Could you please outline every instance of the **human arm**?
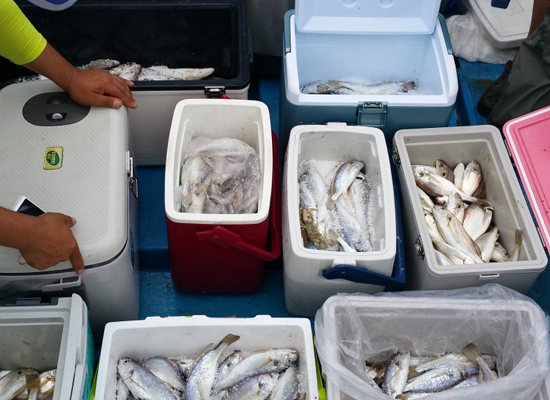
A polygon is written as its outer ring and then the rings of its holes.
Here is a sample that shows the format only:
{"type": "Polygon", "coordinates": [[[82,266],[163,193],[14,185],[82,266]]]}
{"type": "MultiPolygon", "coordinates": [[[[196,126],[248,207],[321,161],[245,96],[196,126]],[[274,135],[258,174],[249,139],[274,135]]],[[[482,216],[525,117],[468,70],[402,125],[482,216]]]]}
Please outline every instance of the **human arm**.
{"type": "Polygon", "coordinates": [[[0,245],[18,249],[28,265],[40,270],[44,270],[61,262],[69,260],[77,274],[81,274],[84,270],[84,263],[77,243],[70,228],[77,222],[72,218],[64,214],[54,213],[47,213],[37,217],[22,214],[0,207],[0,245]]]}

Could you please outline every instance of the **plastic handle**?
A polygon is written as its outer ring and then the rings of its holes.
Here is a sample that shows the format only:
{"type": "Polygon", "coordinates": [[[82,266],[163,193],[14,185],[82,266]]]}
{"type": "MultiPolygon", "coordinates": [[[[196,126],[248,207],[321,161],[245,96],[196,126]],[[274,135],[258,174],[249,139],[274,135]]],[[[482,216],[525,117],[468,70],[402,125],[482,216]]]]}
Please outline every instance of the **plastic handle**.
{"type": "Polygon", "coordinates": [[[84,391],[84,386],[86,375],[86,371],[87,369],[85,364],[77,364],[75,370],[73,388],[71,396],[71,400],[82,400],[83,395],[84,391]]]}
{"type": "Polygon", "coordinates": [[[356,267],[344,264],[341,264],[326,270],[322,270],[322,274],[325,278],[330,280],[335,279],[343,279],[358,283],[365,283],[393,288],[397,288],[403,285],[390,276],[387,276],[361,268],[356,267]]]}
{"type": "Polygon", "coordinates": [[[75,277],[66,278],[63,278],[57,283],[50,284],[42,287],[41,291],[44,292],[49,292],[61,290],[68,288],[77,287],[81,286],[82,282],[81,276],[76,276],[76,280],[75,277]]]}
{"type": "Polygon", "coordinates": [[[270,252],[264,249],[243,240],[240,235],[227,229],[222,226],[215,226],[212,230],[196,232],[197,240],[209,240],[224,248],[233,247],[266,261],[274,261],[280,256],[282,243],[281,232],[281,212],[280,208],[281,202],[280,195],[280,173],[278,147],[277,138],[272,131],[273,155],[273,175],[269,222],[271,241],[270,252]]]}
{"type": "Polygon", "coordinates": [[[446,45],[448,54],[452,55],[453,53],[452,45],[450,35],[447,26],[445,18],[442,14],[438,14],[438,18],[440,22],[446,45]]]}
{"type": "Polygon", "coordinates": [[[291,30],[290,22],[291,16],[295,14],[295,10],[289,10],[285,13],[284,18],[284,34],[283,38],[284,54],[291,52],[291,33],[290,28],[291,30]]]}

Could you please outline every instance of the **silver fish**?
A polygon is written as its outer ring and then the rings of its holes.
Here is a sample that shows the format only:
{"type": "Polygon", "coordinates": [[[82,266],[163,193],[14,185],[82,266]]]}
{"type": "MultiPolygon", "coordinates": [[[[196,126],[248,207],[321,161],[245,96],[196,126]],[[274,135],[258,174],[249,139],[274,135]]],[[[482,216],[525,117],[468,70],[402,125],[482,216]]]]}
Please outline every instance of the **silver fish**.
{"type": "Polygon", "coordinates": [[[480,382],[494,380],[498,379],[498,375],[489,367],[487,363],[482,356],[479,347],[472,343],[465,347],[462,351],[471,361],[477,363],[479,366],[479,378],[480,382]]]}
{"type": "Polygon", "coordinates": [[[454,193],[449,195],[449,199],[447,203],[446,208],[448,210],[458,219],[460,223],[463,223],[465,215],[465,209],[463,201],[458,193],[454,193]]]}
{"type": "Polygon", "coordinates": [[[167,385],[159,379],[151,372],[136,361],[129,358],[121,358],[118,362],[117,370],[119,374],[130,391],[136,398],[146,400],[180,400],[167,385]]]}
{"type": "Polygon", "coordinates": [[[328,81],[316,81],[301,88],[301,92],[305,94],[323,94],[346,95],[387,95],[410,94],[417,92],[417,87],[414,81],[390,82],[373,83],[358,81],[330,80],[328,81]]]}
{"type": "Polygon", "coordinates": [[[430,213],[434,205],[433,201],[431,199],[423,190],[418,187],[417,188],[419,194],[422,207],[425,211],[430,211],[430,213]]]}
{"type": "Polygon", "coordinates": [[[332,185],[332,194],[328,202],[327,207],[332,209],[332,207],[341,195],[348,191],[349,188],[354,181],[361,170],[364,166],[364,164],[360,162],[356,161],[349,161],[341,164],[336,173],[332,185]]]}
{"type": "Polygon", "coordinates": [[[344,252],[349,252],[356,253],[357,251],[355,248],[348,243],[347,243],[345,239],[341,237],[336,233],[336,239],[338,243],[341,247],[341,251],[344,252]]]}
{"type": "Polygon", "coordinates": [[[437,250],[434,250],[436,258],[437,263],[440,265],[450,265],[457,264],[452,262],[444,255],[444,254],[437,250]]]}
{"type": "Polygon", "coordinates": [[[438,228],[432,213],[430,212],[424,211],[424,214],[430,236],[433,239],[444,241],[445,241],[440,232],[438,228]]]}
{"type": "Polygon", "coordinates": [[[462,184],[464,175],[465,167],[463,163],[460,163],[456,165],[454,171],[453,169],[454,179],[454,183],[457,188],[462,189],[462,184]]]}
{"type": "Polygon", "coordinates": [[[84,70],[90,70],[95,69],[108,70],[120,66],[120,62],[116,60],[108,59],[100,59],[92,61],[91,62],[83,66],[79,67],[79,69],[84,70]]]}
{"type": "Polygon", "coordinates": [[[505,262],[510,260],[510,258],[505,248],[498,242],[496,242],[490,259],[491,261],[500,262],[505,262]]]}
{"type": "Polygon", "coordinates": [[[517,261],[519,260],[519,256],[522,244],[522,233],[524,233],[520,230],[516,230],[515,233],[515,244],[510,257],[510,261],[517,261]]]}
{"type": "Polygon", "coordinates": [[[471,255],[471,254],[450,245],[445,242],[436,239],[432,239],[432,243],[435,249],[445,255],[451,263],[453,265],[472,264],[476,263],[471,255]]]}
{"type": "Polygon", "coordinates": [[[423,373],[431,370],[444,368],[448,368],[452,366],[458,368],[463,376],[470,376],[478,373],[479,368],[477,364],[473,362],[465,355],[461,353],[448,353],[441,357],[437,358],[437,359],[418,366],[415,368],[415,372],[419,373],[423,373]]]}
{"type": "Polygon", "coordinates": [[[487,231],[491,223],[493,214],[492,210],[482,207],[474,203],[469,206],[465,211],[464,215],[463,226],[465,230],[472,239],[472,240],[476,240],[487,231]]]}
{"type": "Polygon", "coordinates": [[[40,399],[45,399],[49,397],[54,395],[53,394],[55,387],[56,375],[57,369],[46,371],[39,375],[40,389],[38,397],[40,399]]]}
{"type": "Polygon", "coordinates": [[[262,373],[281,372],[293,365],[297,364],[299,356],[297,351],[292,349],[277,349],[273,350],[265,351],[255,353],[247,357],[233,368],[224,378],[214,384],[213,389],[217,391],[225,389],[234,385],[240,381],[250,376],[262,373]]]}
{"type": "Polygon", "coordinates": [[[465,168],[463,180],[462,185],[462,189],[465,194],[472,196],[477,189],[481,182],[483,178],[482,176],[481,167],[477,161],[471,161],[465,168]]]}
{"type": "Polygon", "coordinates": [[[183,392],[184,388],[184,380],[180,370],[176,365],[167,359],[163,357],[152,357],[145,360],[141,363],[144,367],[150,370],[156,377],[165,382],[174,388],[183,392]]]}
{"type": "Polygon", "coordinates": [[[262,374],[247,378],[238,383],[229,390],[223,400],[262,400],[268,398],[276,386],[279,377],[279,373],[271,373],[267,374],[262,374]]]}
{"type": "Polygon", "coordinates": [[[109,74],[110,73],[119,77],[127,80],[134,81],[138,79],[141,69],[141,65],[134,63],[128,63],[126,64],[122,64],[114,68],[109,70],[109,74]]]}
{"type": "Polygon", "coordinates": [[[473,192],[473,197],[475,197],[479,199],[486,199],[486,184],[484,179],[482,178],[478,187],[474,193],[473,192]]]}
{"type": "Polygon", "coordinates": [[[483,263],[483,261],[480,257],[480,252],[478,247],[465,230],[457,218],[448,211],[440,206],[436,205],[433,210],[433,214],[438,228],[442,236],[448,244],[465,252],[477,263],[483,263]]]}
{"type": "Polygon", "coordinates": [[[270,396],[270,400],[294,400],[298,398],[299,394],[299,385],[297,373],[296,369],[293,367],[289,367],[279,379],[277,383],[270,396]]]}
{"type": "Polygon", "coordinates": [[[194,359],[193,359],[181,357],[177,358],[170,358],[170,362],[171,361],[179,368],[180,372],[185,379],[187,379],[192,371],[193,368],[196,360],[194,359]]]}
{"type": "Polygon", "coordinates": [[[116,395],[116,400],[134,400],[135,398],[127,386],[124,382],[124,380],[118,374],[117,378],[116,395]]]}
{"type": "Polygon", "coordinates": [[[385,372],[384,380],[382,386],[384,393],[393,397],[394,398],[398,395],[403,393],[407,383],[410,361],[410,352],[398,353],[391,358],[385,372]]]}
{"type": "Polygon", "coordinates": [[[437,356],[415,356],[411,355],[410,362],[410,366],[412,367],[427,363],[428,362],[432,361],[438,358],[437,356]]]}
{"type": "Polygon", "coordinates": [[[463,377],[459,367],[452,365],[444,368],[432,369],[417,377],[410,380],[406,385],[403,392],[424,393],[429,393],[438,392],[449,389],[461,381],[463,377]]]}
{"type": "Polygon", "coordinates": [[[0,380],[0,400],[11,400],[21,393],[27,389],[27,385],[30,385],[33,381],[37,379],[39,375],[37,371],[30,369],[18,369],[20,370],[15,370],[4,376],[0,380]]]}
{"type": "Polygon", "coordinates": [[[209,400],[211,391],[215,380],[219,358],[228,346],[240,339],[240,337],[236,335],[228,334],[221,340],[217,346],[202,356],[197,362],[190,376],[186,383],[185,390],[185,400],[209,400]]]}
{"type": "Polygon", "coordinates": [[[169,68],[166,66],[151,66],[153,67],[143,68],[140,73],[138,79],[140,81],[174,80],[201,80],[213,74],[214,70],[213,68],[169,68]]]}
{"type": "Polygon", "coordinates": [[[436,166],[418,165],[412,165],[413,172],[416,169],[423,169],[431,173],[432,174],[437,175],[437,171],[435,167],[436,166]]]}
{"type": "Polygon", "coordinates": [[[497,356],[489,354],[482,354],[481,356],[482,358],[490,369],[492,370],[496,370],[497,368],[497,363],[498,359],[497,356]]]}
{"type": "Polygon", "coordinates": [[[433,393],[406,393],[397,396],[396,399],[401,400],[413,400],[422,398],[431,394],[433,393]]]}
{"type": "Polygon", "coordinates": [[[468,387],[477,385],[480,383],[478,375],[473,375],[468,377],[453,387],[453,389],[455,388],[468,387]]]}
{"type": "Polygon", "coordinates": [[[490,261],[493,251],[495,247],[495,243],[499,236],[498,229],[497,227],[493,227],[490,231],[482,235],[475,241],[480,249],[481,253],[481,257],[486,264],[490,261]]]}
{"type": "Polygon", "coordinates": [[[435,162],[436,173],[451,182],[454,182],[454,175],[453,171],[449,165],[444,161],[438,158],[435,162]]]}
{"type": "Polygon", "coordinates": [[[212,176],[212,169],[199,157],[190,158],[182,167],[181,180],[181,196],[182,210],[183,212],[202,213],[206,199],[206,191],[211,182],[212,176]]]}
{"type": "Polygon", "coordinates": [[[217,371],[215,383],[216,382],[226,377],[231,369],[245,358],[241,350],[236,350],[226,357],[220,364],[217,371]]]}

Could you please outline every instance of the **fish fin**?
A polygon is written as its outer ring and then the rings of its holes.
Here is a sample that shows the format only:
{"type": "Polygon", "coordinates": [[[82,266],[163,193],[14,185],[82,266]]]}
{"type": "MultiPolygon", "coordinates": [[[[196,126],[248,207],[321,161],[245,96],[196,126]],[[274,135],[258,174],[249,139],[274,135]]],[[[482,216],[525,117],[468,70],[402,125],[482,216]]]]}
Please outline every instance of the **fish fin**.
{"type": "Polygon", "coordinates": [[[227,345],[228,346],[237,341],[240,339],[240,336],[231,334],[229,334],[225,336],[216,347],[220,346],[223,343],[227,345]]]}
{"type": "Polygon", "coordinates": [[[515,233],[515,238],[516,242],[511,255],[510,257],[510,261],[518,261],[519,259],[519,254],[522,244],[522,240],[523,234],[522,230],[516,230],[515,233]]]}
{"type": "Polygon", "coordinates": [[[476,344],[472,343],[468,345],[461,351],[472,361],[472,362],[476,364],[478,363],[477,359],[482,356],[479,348],[476,344]]]}

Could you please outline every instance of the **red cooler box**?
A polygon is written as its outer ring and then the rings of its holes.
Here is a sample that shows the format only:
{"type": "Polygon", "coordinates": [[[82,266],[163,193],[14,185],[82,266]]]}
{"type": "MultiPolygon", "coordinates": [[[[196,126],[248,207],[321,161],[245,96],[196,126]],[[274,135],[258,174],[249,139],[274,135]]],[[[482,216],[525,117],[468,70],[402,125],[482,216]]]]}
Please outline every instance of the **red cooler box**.
{"type": "Polygon", "coordinates": [[[268,107],[259,101],[216,99],[184,100],[178,103],[175,109],[170,132],[167,152],[165,182],[165,208],[172,278],[178,290],[191,293],[251,293],[257,291],[262,284],[265,262],[275,260],[280,254],[280,183],[276,142],[272,137],[268,107]],[[180,176],[182,171],[182,163],[192,139],[198,137],[209,137],[214,139],[231,138],[242,140],[252,147],[259,156],[261,177],[258,209],[256,213],[246,214],[214,214],[181,212],[180,176]]]}

